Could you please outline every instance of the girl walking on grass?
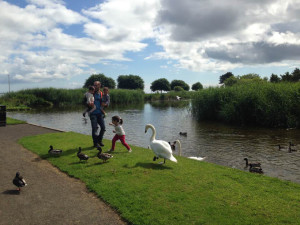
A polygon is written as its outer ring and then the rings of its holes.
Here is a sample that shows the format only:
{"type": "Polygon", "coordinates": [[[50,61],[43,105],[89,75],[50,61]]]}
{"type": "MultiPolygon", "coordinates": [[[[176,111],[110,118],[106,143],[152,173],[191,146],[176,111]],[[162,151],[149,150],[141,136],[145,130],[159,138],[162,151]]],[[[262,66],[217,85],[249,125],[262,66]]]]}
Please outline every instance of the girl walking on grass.
{"type": "Polygon", "coordinates": [[[115,144],[117,140],[120,140],[123,145],[127,148],[128,152],[132,152],[132,151],[129,145],[126,143],[125,138],[125,132],[122,126],[123,122],[123,120],[118,116],[113,116],[112,119],[112,123],[109,123],[109,125],[111,125],[115,127],[115,130],[112,132],[116,133],[112,140],[112,146],[110,150],[110,152],[114,151],[115,147],[115,144]]]}

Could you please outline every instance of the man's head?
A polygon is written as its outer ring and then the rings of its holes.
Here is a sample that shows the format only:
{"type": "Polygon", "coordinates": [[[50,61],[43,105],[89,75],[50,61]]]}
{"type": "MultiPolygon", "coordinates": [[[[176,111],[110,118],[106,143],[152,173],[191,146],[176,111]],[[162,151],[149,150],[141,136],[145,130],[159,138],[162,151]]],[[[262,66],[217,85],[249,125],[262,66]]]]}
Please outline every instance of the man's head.
{"type": "Polygon", "coordinates": [[[101,87],[101,82],[99,81],[95,81],[94,83],[95,91],[99,91],[101,87]]]}

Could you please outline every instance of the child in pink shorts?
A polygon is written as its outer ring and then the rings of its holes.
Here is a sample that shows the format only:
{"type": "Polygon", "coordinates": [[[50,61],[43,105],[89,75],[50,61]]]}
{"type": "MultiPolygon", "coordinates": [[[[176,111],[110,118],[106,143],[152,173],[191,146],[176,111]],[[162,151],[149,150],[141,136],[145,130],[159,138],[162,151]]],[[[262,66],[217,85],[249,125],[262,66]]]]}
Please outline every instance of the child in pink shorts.
{"type": "Polygon", "coordinates": [[[109,123],[109,125],[111,125],[115,127],[115,130],[112,132],[116,133],[112,140],[112,146],[110,150],[110,152],[114,151],[115,147],[115,144],[117,140],[120,140],[123,145],[127,148],[128,152],[132,152],[132,151],[129,145],[126,143],[125,138],[125,132],[122,126],[123,122],[123,120],[118,116],[113,116],[112,119],[112,123],[109,123]]]}

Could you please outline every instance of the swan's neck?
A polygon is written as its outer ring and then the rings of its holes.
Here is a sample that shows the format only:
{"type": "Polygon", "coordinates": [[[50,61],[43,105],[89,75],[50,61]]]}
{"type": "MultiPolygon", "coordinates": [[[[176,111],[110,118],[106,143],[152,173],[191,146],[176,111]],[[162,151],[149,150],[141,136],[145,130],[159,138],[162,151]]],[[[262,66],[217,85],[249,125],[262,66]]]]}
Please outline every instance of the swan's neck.
{"type": "Polygon", "coordinates": [[[151,143],[154,139],[155,140],[156,135],[156,131],[154,127],[150,126],[150,127],[152,131],[152,135],[150,139],[151,143]]]}
{"type": "Polygon", "coordinates": [[[181,144],[179,140],[176,140],[176,143],[178,143],[179,149],[179,156],[181,156],[181,144]]]}

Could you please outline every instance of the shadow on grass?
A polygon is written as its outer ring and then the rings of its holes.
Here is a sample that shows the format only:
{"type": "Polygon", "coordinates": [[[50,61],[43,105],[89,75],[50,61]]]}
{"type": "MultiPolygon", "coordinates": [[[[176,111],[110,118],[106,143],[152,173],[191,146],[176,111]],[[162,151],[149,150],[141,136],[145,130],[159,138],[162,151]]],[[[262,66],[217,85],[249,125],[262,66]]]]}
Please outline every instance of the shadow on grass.
{"type": "Polygon", "coordinates": [[[144,163],[138,162],[140,163],[136,163],[136,165],[132,167],[129,167],[127,164],[122,167],[126,168],[131,169],[131,168],[142,167],[146,169],[152,169],[159,170],[172,169],[172,168],[165,165],[165,164],[149,163],[144,163]]]}
{"type": "Polygon", "coordinates": [[[7,190],[3,192],[2,193],[2,194],[11,195],[20,195],[20,192],[17,190],[7,190]]]}
{"type": "Polygon", "coordinates": [[[88,162],[86,159],[85,161],[81,160],[82,161],[78,161],[70,163],[68,164],[70,165],[83,164],[89,163],[88,162]]]}

